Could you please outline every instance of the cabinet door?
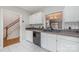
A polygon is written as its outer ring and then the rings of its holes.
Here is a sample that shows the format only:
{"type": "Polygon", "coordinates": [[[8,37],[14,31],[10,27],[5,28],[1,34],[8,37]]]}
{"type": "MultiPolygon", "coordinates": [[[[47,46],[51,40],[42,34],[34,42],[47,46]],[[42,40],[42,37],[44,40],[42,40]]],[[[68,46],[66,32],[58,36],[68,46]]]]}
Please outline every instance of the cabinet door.
{"type": "MultiPolygon", "coordinates": [[[[61,38],[56,38],[58,39],[57,42],[57,51],[60,52],[78,52],[79,50],[79,43],[74,41],[68,40],[67,41],[68,38],[65,39],[61,38]]],[[[63,37],[63,36],[62,35],[62,37],[63,37]]]]}
{"type": "Polygon", "coordinates": [[[33,42],[33,32],[31,31],[26,30],[26,36],[25,34],[26,38],[24,38],[28,41],[33,42]]]}
{"type": "Polygon", "coordinates": [[[56,50],[56,35],[45,33],[41,33],[41,47],[45,48],[46,50],[55,52],[56,50]]]}
{"type": "Polygon", "coordinates": [[[74,7],[72,6],[68,7],[68,6],[64,8],[64,18],[65,22],[75,22],[79,21],[79,7],[74,7]]]}
{"type": "Polygon", "coordinates": [[[46,49],[47,48],[46,39],[47,41],[46,37],[46,33],[41,33],[41,47],[46,49]]]}
{"type": "Polygon", "coordinates": [[[46,39],[47,37],[46,45],[47,43],[47,48],[46,49],[50,51],[54,51],[55,53],[56,49],[56,35],[51,34],[47,34],[46,39]]]}
{"type": "Polygon", "coordinates": [[[36,20],[35,22],[35,15],[30,15],[29,18],[29,24],[35,24],[36,20]]]}
{"type": "Polygon", "coordinates": [[[29,17],[29,23],[32,24],[42,24],[43,23],[43,19],[42,12],[39,12],[34,14],[29,17]]]}
{"type": "Polygon", "coordinates": [[[42,21],[43,19],[42,12],[38,12],[40,13],[36,13],[35,18],[35,19],[36,22],[34,23],[38,24],[42,24],[43,22],[42,21]]]}
{"type": "Polygon", "coordinates": [[[64,21],[66,22],[70,22],[74,19],[70,19],[73,17],[73,13],[70,7],[65,7],[64,10],[64,21]]]}
{"type": "Polygon", "coordinates": [[[33,16],[31,16],[33,15],[29,16],[29,24],[33,24],[33,16]]]}

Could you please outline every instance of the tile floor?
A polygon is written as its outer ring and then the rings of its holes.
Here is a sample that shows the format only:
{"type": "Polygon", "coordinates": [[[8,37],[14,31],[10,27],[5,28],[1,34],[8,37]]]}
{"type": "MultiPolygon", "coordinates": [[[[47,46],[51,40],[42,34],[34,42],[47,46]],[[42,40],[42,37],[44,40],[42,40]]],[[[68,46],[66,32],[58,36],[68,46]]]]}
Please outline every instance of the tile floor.
{"type": "Polygon", "coordinates": [[[46,50],[39,47],[38,46],[31,43],[25,40],[23,42],[12,45],[5,48],[0,49],[0,52],[48,52],[46,50]]]}

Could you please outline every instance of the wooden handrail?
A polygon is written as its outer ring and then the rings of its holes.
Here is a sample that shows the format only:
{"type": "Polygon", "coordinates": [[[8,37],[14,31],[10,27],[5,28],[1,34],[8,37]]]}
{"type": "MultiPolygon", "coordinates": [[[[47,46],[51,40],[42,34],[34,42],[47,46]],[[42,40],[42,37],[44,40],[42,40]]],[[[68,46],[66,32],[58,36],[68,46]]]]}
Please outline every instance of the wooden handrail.
{"type": "Polygon", "coordinates": [[[6,38],[5,36],[6,40],[8,36],[8,28],[6,26],[6,38]]]}
{"type": "Polygon", "coordinates": [[[17,23],[18,23],[20,18],[16,19],[16,20],[5,27],[3,28],[6,29],[6,35],[5,39],[9,38],[8,37],[8,29],[13,26],[17,23]]]}
{"type": "Polygon", "coordinates": [[[16,24],[18,21],[19,23],[19,18],[17,19],[5,27],[3,28],[6,29],[6,27],[9,28],[16,24]]]}

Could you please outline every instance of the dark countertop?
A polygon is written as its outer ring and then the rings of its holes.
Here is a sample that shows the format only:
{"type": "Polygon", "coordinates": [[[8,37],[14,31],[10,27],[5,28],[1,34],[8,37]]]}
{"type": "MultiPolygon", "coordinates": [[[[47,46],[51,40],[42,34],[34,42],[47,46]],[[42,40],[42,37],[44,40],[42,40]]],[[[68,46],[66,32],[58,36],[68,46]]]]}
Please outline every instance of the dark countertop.
{"type": "Polygon", "coordinates": [[[71,31],[66,31],[68,30],[62,31],[64,30],[59,31],[55,30],[57,31],[54,30],[50,31],[46,31],[39,29],[25,29],[28,30],[40,32],[43,32],[52,34],[61,35],[74,37],[79,38],[79,33],[78,33],[71,31]]]}
{"type": "Polygon", "coordinates": [[[79,38],[79,33],[71,32],[45,32],[47,33],[56,34],[57,35],[61,35],[68,36],[75,37],[79,38]]]}

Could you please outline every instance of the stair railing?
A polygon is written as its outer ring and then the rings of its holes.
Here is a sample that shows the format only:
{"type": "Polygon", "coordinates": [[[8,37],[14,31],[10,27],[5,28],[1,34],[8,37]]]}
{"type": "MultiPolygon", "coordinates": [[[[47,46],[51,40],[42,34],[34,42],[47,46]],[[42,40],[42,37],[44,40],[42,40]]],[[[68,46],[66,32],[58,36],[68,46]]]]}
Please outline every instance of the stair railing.
{"type": "Polygon", "coordinates": [[[4,28],[6,32],[5,37],[6,41],[8,37],[8,29],[13,26],[20,21],[20,18],[17,19],[5,27],[4,28]]]}

